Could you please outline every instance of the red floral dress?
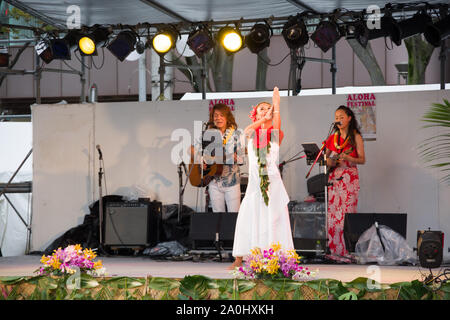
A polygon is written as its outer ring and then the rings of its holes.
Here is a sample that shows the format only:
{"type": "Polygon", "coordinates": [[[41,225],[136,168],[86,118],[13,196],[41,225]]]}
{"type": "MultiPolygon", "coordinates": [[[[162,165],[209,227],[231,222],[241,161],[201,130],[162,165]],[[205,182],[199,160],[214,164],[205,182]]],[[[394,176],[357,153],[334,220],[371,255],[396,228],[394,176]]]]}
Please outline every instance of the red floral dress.
{"type": "MultiPolygon", "coordinates": [[[[342,161],[340,166],[336,167],[329,175],[329,181],[332,185],[328,187],[328,215],[327,219],[328,233],[328,244],[331,254],[330,258],[346,262],[351,262],[347,259],[337,257],[349,257],[349,254],[345,247],[344,234],[344,218],[347,213],[357,213],[358,195],[360,189],[359,182],[359,178],[357,166],[353,163],[346,161],[342,161]]],[[[326,148],[335,153],[340,153],[345,152],[353,157],[358,157],[356,147],[349,143],[341,150],[337,149],[334,143],[334,133],[326,140],[326,148]]],[[[339,137],[338,145],[342,145],[345,140],[339,137]]]]}

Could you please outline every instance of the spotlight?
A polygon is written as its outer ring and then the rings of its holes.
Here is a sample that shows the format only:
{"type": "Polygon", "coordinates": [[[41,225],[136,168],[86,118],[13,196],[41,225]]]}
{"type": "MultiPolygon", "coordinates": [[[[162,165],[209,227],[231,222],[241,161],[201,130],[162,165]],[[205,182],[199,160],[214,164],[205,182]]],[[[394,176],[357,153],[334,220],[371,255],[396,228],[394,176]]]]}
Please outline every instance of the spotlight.
{"type": "Polygon", "coordinates": [[[251,52],[257,54],[262,50],[270,45],[270,37],[274,34],[267,22],[264,24],[260,23],[253,26],[249,34],[245,38],[245,43],[251,52]]]}
{"type": "Polygon", "coordinates": [[[439,21],[433,24],[430,23],[426,28],[424,34],[425,37],[427,41],[431,44],[436,47],[440,47],[441,41],[449,37],[450,35],[450,15],[447,15],[446,17],[439,21]]]}
{"type": "Polygon", "coordinates": [[[242,36],[239,30],[227,26],[220,29],[217,36],[218,40],[222,45],[228,53],[234,53],[238,51],[242,48],[243,44],[243,41],[242,36]]]}
{"type": "MultiPolygon", "coordinates": [[[[135,46],[137,41],[137,35],[135,32],[128,30],[119,33],[115,39],[110,43],[108,44],[107,49],[118,59],[123,62],[128,55],[135,50],[135,46]]],[[[140,51],[142,48],[139,45],[140,51]]],[[[144,51],[142,49],[141,54],[144,51]]]]}
{"type": "Polygon", "coordinates": [[[9,56],[8,52],[6,48],[1,48],[0,51],[0,67],[8,67],[9,65],[9,60],[10,54],[9,56]]]}
{"type": "Polygon", "coordinates": [[[38,42],[35,47],[36,52],[43,61],[47,64],[48,64],[53,60],[53,56],[49,40],[42,40],[38,42]]]}
{"type": "Polygon", "coordinates": [[[338,27],[335,22],[329,21],[321,21],[312,35],[311,38],[318,47],[324,52],[326,52],[337,43],[341,36],[338,27]]]}
{"type": "Polygon", "coordinates": [[[427,25],[433,22],[431,18],[425,11],[418,12],[411,18],[398,22],[398,33],[394,32],[392,36],[392,41],[398,45],[401,44],[401,40],[412,36],[416,34],[419,34],[424,32],[427,25]]]}
{"type": "Polygon", "coordinates": [[[400,34],[400,30],[396,21],[389,12],[385,12],[387,13],[380,19],[380,23],[381,27],[378,29],[373,29],[369,31],[369,41],[377,38],[385,37],[389,37],[397,46],[401,46],[400,34]]]}
{"type": "Polygon", "coordinates": [[[346,38],[349,39],[355,39],[359,42],[362,47],[366,48],[368,43],[369,31],[364,21],[357,21],[356,23],[347,25],[346,28],[346,38]]]}
{"type": "Polygon", "coordinates": [[[442,262],[443,257],[443,253],[444,235],[441,231],[429,231],[431,230],[423,231],[418,230],[417,235],[417,251],[419,258],[419,262],[422,267],[427,268],[436,268],[440,266],[442,262]]]}
{"type": "Polygon", "coordinates": [[[53,59],[62,60],[69,60],[71,59],[71,55],[70,48],[66,41],[63,39],[52,39],[50,42],[50,47],[52,52],[53,58],[53,59]]]}
{"type": "Polygon", "coordinates": [[[164,55],[175,46],[177,39],[179,35],[178,31],[173,27],[166,27],[162,29],[154,36],[154,37],[152,41],[152,45],[154,49],[158,54],[162,56],[164,55]]]}
{"type": "Polygon", "coordinates": [[[101,27],[97,27],[94,31],[87,35],[82,36],[79,40],[78,43],[79,48],[82,55],[97,55],[97,50],[96,48],[101,46],[105,44],[111,32],[109,29],[101,27]]]}
{"type": "Polygon", "coordinates": [[[200,27],[200,28],[191,32],[188,37],[187,42],[190,49],[200,58],[214,46],[214,41],[209,31],[206,27],[200,27]]]}
{"type": "Polygon", "coordinates": [[[305,45],[308,43],[309,39],[308,33],[303,19],[298,15],[296,16],[292,16],[288,18],[288,22],[283,26],[282,34],[285,41],[287,45],[290,49],[296,49],[305,45]]]}

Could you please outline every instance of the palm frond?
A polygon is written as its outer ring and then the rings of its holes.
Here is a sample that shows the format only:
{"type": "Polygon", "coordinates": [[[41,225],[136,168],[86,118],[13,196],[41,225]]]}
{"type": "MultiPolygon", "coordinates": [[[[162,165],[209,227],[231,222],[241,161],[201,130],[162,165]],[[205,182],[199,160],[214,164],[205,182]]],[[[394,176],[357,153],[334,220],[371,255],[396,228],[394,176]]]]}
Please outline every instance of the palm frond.
{"type": "Polygon", "coordinates": [[[421,120],[427,124],[422,127],[427,128],[436,127],[441,128],[443,132],[435,136],[433,136],[422,141],[418,148],[419,155],[424,163],[433,163],[428,166],[429,167],[437,169],[446,174],[444,177],[439,180],[450,185],[450,174],[446,173],[450,170],[450,111],[450,102],[444,98],[444,103],[432,103],[430,110],[426,113],[421,120]]]}

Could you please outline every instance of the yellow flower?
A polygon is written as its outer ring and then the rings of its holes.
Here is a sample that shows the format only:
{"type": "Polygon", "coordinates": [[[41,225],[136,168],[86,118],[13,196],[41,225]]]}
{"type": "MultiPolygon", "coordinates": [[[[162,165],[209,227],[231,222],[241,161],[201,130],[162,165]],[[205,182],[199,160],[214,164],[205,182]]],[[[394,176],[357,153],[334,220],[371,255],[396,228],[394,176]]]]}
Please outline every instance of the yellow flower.
{"type": "Polygon", "coordinates": [[[267,265],[267,271],[270,273],[268,274],[273,274],[277,273],[279,268],[280,268],[278,258],[273,258],[275,259],[270,260],[267,265]]]}
{"type": "Polygon", "coordinates": [[[261,255],[261,249],[257,247],[255,248],[254,248],[250,250],[252,255],[258,256],[256,255],[261,255]]]}
{"type": "Polygon", "coordinates": [[[53,260],[52,258],[51,265],[54,269],[59,269],[59,268],[61,264],[61,263],[58,259],[54,258],[53,260]]]}
{"type": "Polygon", "coordinates": [[[102,262],[102,260],[97,260],[99,261],[94,262],[94,269],[101,269],[103,267],[102,262]]]}
{"type": "Polygon", "coordinates": [[[288,250],[287,253],[288,257],[291,258],[295,259],[298,262],[301,258],[296,252],[295,250],[288,250]]]}
{"type": "Polygon", "coordinates": [[[276,252],[280,250],[281,250],[281,247],[280,243],[275,243],[277,244],[272,244],[271,248],[276,252]]]}
{"type": "Polygon", "coordinates": [[[84,249],[83,253],[85,258],[91,260],[95,258],[96,257],[96,253],[93,252],[92,249],[84,249]]]}
{"type": "Polygon", "coordinates": [[[44,255],[40,258],[42,259],[39,261],[43,264],[47,264],[50,259],[50,258],[44,255]]]}
{"type": "Polygon", "coordinates": [[[76,244],[74,247],[74,249],[77,253],[80,252],[81,252],[82,248],[80,244],[76,244]]]}

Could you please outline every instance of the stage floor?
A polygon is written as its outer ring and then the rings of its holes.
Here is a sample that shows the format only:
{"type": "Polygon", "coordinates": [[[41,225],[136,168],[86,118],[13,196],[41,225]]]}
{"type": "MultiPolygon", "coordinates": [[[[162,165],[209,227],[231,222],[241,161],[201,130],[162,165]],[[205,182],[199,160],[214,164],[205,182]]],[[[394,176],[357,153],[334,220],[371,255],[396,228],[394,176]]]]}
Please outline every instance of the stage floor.
{"type": "MultiPolygon", "coordinates": [[[[220,279],[233,278],[227,267],[232,263],[227,260],[222,262],[206,261],[199,262],[191,261],[177,261],[155,260],[145,256],[109,256],[107,257],[99,257],[103,262],[108,277],[124,276],[135,277],[143,277],[150,276],[155,277],[182,278],[188,275],[202,275],[216,279],[220,279]]],[[[409,282],[415,280],[423,281],[425,277],[429,274],[429,270],[416,266],[390,266],[368,265],[346,264],[304,264],[304,266],[314,270],[318,269],[318,273],[315,279],[332,279],[339,280],[343,282],[349,282],[359,277],[364,277],[373,279],[385,284],[400,282],[409,282]]],[[[0,276],[32,276],[36,274],[32,273],[40,266],[40,256],[36,255],[24,255],[26,256],[4,257],[0,257],[0,276]]],[[[440,271],[436,268],[436,272],[440,271]]]]}

